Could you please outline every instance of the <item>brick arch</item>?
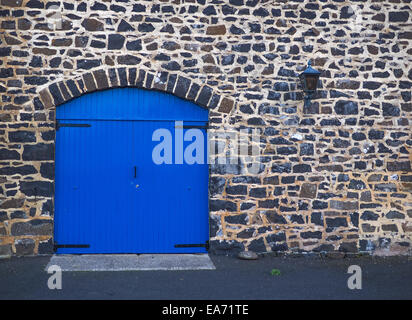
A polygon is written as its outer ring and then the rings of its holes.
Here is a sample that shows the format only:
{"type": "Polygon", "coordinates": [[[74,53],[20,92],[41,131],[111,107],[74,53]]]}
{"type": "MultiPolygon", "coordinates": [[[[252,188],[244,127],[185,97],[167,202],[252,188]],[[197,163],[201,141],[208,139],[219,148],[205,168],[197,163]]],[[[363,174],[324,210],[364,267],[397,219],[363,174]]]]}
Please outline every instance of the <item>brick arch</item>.
{"type": "Polygon", "coordinates": [[[234,100],[217,93],[212,87],[205,85],[201,85],[190,79],[177,74],[162,71],[155,73],[135,68],[131,68],[117,67],[119,68],[99,69],[86,73],[79,77],[52,83],[40,91],[35,103],[41,104],[47,109],[56,107],[60,105],[84,94],[106,89],[126,87],[133,87],[166,92],[194,103],[204,108],[216,110],[223,113],[230,113],[235,104],[234,100]]]}

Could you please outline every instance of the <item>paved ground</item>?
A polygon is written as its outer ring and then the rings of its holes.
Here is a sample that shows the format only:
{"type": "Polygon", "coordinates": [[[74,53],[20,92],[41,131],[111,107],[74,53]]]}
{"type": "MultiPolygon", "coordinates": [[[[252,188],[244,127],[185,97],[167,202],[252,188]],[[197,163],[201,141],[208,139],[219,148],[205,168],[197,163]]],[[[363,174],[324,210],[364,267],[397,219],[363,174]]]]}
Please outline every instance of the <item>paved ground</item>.
{"type": "Polygon", "coordinates": [[[46,272],[51,266],[55,265],[59,266],[62,271],[132,271],[171,270],[214,270],[215,268],[208,254],[143,254],[139,255],[133,254],[97,254],[93,255],[53,255],[45,268],[46,272]]]}
{"type": "Polygon", "coordinates": [[[29,257],[0,260],[0,299],[203,299],[315,299],[412,299],[412,261],[410,257],[384,258],[376,258],[366,257],[336,260],[315,258],[297,258],[265,257],[255,261],[245,261],[230,257],[211,256],[217,270],[177,271],[62,272],[62,290],[49,290],[47,286],[48,275],[44,270],[51,257],[29,257]],[[347,288],[347,270],[350,265],[359,265],[362,269],[362,290],[351,290],[347,288]],[[277,276],[270,275],[272,269],[278,269],[281,274],[277,276]]]}

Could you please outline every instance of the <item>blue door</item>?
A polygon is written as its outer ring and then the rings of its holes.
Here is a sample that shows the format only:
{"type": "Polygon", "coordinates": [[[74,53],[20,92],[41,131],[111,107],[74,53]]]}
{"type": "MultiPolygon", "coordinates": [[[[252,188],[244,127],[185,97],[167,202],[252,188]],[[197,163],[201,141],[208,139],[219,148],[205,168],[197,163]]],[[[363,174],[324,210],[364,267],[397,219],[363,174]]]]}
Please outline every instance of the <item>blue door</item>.
{"type": "MultiPolygon", "coordinates": [[[[57,128],[56,134],[55,239],[58,253],[191,253],[206,252],[206,243],[209,237],[208,226],[208,171],[206,147],[199,163],[187,163],[176,150],[179,144],[185,152],[195,140],[182,139],[191,126],[202,132],[202,143],[206,146],[206,133],[204,128],[208,119],[207,110],[168,94],[137,89],[123,88],[89,94],[58,107],[56,112],[57,128]],[[167,138],[153,139],[159,129],[170,133],[172,162],[159,164],[153,160],[154,149],[167,138]]],[[[160,154],[165,157],[166,149],[160,154]]]]}

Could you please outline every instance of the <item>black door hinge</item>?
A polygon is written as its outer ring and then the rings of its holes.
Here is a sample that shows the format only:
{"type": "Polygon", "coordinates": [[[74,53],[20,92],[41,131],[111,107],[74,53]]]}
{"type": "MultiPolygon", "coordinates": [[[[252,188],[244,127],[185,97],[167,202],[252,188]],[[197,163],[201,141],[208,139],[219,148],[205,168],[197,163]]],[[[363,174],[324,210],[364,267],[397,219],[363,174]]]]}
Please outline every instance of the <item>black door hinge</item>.
{"type": "Polygon", "coordinates": [[[57,242],[55,242],[53,248],[55,253],[56,251],[57,253],[57,249],[60,248],[90,248],[90,245],[88,244],[57,244],[57,242]]]}
{"type": "Polygon", "coordinates": [[[91,124],[87,124],[73,123],[61,123],[60,121],[56,120],[55,129],[58,130],[62,127],[91,127],[91,124]]]}
{"type": "Polygon", "coordinates": [[[177,248],[183,248],[200,247],[205,247],[208,252],[209,248],[209,240],[208,240],[203,244],[175,244],[174,247],[177,248]]]}

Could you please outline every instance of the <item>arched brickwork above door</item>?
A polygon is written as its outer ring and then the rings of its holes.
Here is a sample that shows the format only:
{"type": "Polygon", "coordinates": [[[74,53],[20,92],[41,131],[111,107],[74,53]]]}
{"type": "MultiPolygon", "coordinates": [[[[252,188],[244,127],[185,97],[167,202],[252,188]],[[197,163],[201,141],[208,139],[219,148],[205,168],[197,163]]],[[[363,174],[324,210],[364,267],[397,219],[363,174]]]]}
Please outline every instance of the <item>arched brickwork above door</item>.
{"type": "Polygon", "coordinates": [[[105,89],[123,87],[134,87],[167,92],[189,101],[192,101],[202,107],[224,113],[230,113],[234,106],[235,102],[233,99],[225,97],[218,93],[211,87],[207,85],[201,85],[196,83],[190,79],[174,73],[164,72],[153,73],[135,68],[122,68],[100,69],[83,74],[80,78],[71,79],[53,83],[42,89],[39,93],[40,99],[35,99],[35,103],[42,104],[44,108],[52,108],[64,103],[83,94],[105,89]]]}

